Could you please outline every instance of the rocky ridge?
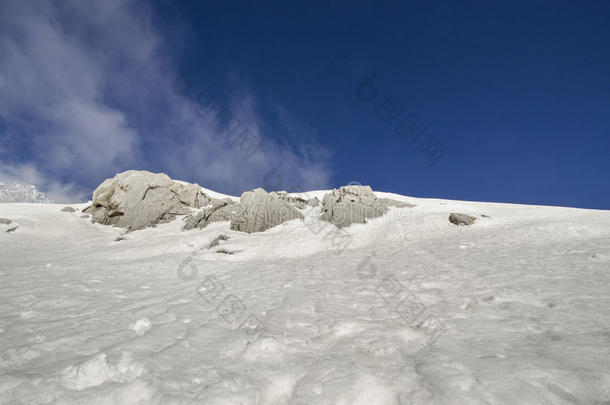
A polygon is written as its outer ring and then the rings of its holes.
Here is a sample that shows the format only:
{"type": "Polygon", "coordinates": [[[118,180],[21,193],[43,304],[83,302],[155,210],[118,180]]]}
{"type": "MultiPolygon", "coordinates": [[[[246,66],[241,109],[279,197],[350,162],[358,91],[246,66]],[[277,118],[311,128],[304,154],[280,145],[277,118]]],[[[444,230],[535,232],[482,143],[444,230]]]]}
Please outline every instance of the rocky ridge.
{"type": "Polygon", "coordinates": [[[413,205],[385,198],[378,198],[369,186],[352,185],[339,188],[325,195],[321,203],[317,197],[290,196],[286,191],[273,191],[269,193],[261,188],[243,193],[238,202],[230,198],[214,198],[205,193],[199,185],[174,181],[164,174],[133,170],[124,172],[104,181],[93,193],[92,205],[82,211],[87,214],[91,214],[91,222],[124,228],[128,232],[150,227],[173,220],[178,216],[185,216],[183,230],[203,229],[213,222],[229,221],[232,230],[250,233],[261,232],[291,220],[303,220],[305,211],[315,214],[322,220],[343,228],[355,223],[365,224],[368,219],[379,217],[387,213],[390,207],[412,207],[413,205]]]}

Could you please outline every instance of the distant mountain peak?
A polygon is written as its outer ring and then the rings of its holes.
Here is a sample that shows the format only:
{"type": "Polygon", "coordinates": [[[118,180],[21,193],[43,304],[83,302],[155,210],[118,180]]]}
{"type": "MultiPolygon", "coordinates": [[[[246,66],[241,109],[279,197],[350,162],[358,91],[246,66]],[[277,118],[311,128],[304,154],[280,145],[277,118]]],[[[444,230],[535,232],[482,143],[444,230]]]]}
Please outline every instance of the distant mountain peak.
{"type": "Polygon", "coordinates": [[[45,194],[37,189],[34,185],[19,183],[8,183],[0,182],[0,203],[52,203],[53,201],[48,198],[45,194]]]}

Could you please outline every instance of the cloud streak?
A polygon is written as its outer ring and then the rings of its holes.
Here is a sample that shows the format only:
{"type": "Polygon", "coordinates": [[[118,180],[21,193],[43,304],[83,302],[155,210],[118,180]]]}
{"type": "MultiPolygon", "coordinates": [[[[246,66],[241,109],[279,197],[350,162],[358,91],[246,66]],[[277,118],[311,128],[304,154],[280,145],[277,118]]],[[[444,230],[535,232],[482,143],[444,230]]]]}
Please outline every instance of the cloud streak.
{"type": "MultiPolygon", "coordinates": [[[[179,94],[173,91],[172,82],[177,75],[176,62],[171,46],[149,22],[153,20],[146,3],[131,1],[84,2],[67,0],[56,2],[23,2],[10,0],[0,3],[0,124],[2,141],[0,175],[36,184],[44,189],[51,187],[80,199],[105,178],[130,168],[164,171],[173,177],[198,182],[206,187],[234,193],[262,185],[264,175],[273,167],[281,165],[294,184],[312,188],[326,187],[329,182],[329,152],[318,144],[289,145],[265,134],[273,126],[261,119],[260,102],[250,85],[234,81],[238,75],[227,75],[231,91],[224,95],[225,104],[246,128],[261,139],[261,149],[247,159],[218,133],[212,118],[205,119],[193,109],[194,94],[179,94]]],[[[273,118],[283,128],[300,126],[283,108],[272,108],[273,118]]]]}

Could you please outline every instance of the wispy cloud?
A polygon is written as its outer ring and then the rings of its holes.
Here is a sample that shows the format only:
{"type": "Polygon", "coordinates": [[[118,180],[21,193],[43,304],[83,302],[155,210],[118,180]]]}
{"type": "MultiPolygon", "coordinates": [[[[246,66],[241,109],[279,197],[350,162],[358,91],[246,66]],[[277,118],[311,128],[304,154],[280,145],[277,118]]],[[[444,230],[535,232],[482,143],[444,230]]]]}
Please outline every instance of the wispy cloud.
{"type": "MultiPolygon", "coordinates": [[[[209,119],[205,120],[192,108],[193,96],[177,94],[172,90],[172,82],[177,75],[174,51],[159,32],[150,26],[151,12],[145,3],[130,0],[92,1],[25,2],[8,0],[0,3],[0,113],[0,138],[4,147],[0,150],[5,176],[39,185],[82,196],[90,192],[89,186],[97,183],[119,171],[131,168],[143,168],[166,171],[170,176],[198,182],[206,187],[235,192],[261,185],[264,175],[270,168],[282,164],[293,183],[313,188],[325,187],[329,184],[328,151],[316,143],[287,144],[266,133],[273,126],[261,119],[260,101],[251,87],[236,75],[227,75],[227,105],[249,130],[261,139],[262,145],[259,151],[247,159],[220,137],[209,119]]],[[[269,110],[275,113],[276,129],[302,125],[284,109],[277,107],[269,110]]]]}

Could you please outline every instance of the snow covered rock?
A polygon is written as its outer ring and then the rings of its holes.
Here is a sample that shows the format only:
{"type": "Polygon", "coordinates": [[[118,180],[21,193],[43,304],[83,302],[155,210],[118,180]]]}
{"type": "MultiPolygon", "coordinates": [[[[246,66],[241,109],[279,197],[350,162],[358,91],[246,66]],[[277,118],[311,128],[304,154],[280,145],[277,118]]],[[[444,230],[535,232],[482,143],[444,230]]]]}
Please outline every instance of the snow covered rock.
{"type": "Polygon", "coordinates": [[[92,222],[110,225],[125,228],[129,231],[141,229],[172,220],[178,215],[187,215],[190,208],[199,208],[211,203],[212,199],[203,192],[200,186],[193,184],[185,184],[171,180],[167,175],[161,173],[156,174],[145,171],[135,171],[131,170],[118,174],[114,177],[106,180],[93,192],[93,205],[83,211],[92,215],[92,222]]]}
{"type": "Polygon", "coordinates": [[[402,202],[388,198],[378,198],[376,201],[380,203],[384,203],[385,204],[389,207],[406,208],[404,207],[412,208],[416,206],[415,204],[405,203],[407,202],[402,202]]]}
{"type": "Polygon", "coordinates": [[[451,213],[449,217],[449,221],[454,224],[459,226],[464,225],[470,225],[474,223],[476,219],[476,218],[465,214],[459,213],[451,213]]]}
{"type": "Polygon", "coordinates": [[[318,198],[316,197],[308,199],[307,200],[301,197],[295,196],[289,196],[286,191],[279,191],[275,192],[271,192],[270,194],[282,200],[286,201],[290,203],[299,209],[303,209],[309,206],[313,207],[318,206],[320,202],[318,198]]]}
{"type": "Polygon", "coordinates": [[[318,198],[316,197],[315,197],[307,200],[307,205],[311,207],[315,207],[319,206],[320,202],[318,198]]]}
{"type": "Polygon", "coordinates": [[[72,213],[76,211],[73,207],[67,206],[63,208],[62,207],[61,212],[65,212],[72,213]]]}
{"type": "Polygon", "coordinates": [[[0,182],[0,203],[53,203],[43,192],[41,192],[33,185],[17,183],[10,183],[8,184],[0,182]]]}
{"type": "Polygon", "coordinates": [[[210,249],[214,247],[219,245],[221,241],[226,241],[230,239],[231,238],[226,235],[222,234],[217,237],[208,245],[208,249],[210,249]]]}
{"type": "Polygon", "coordinates": [[[304,198],[298,197],[288,196],[288,193],[285,191],[279,191],[275,192],[272,192],[269,194],[280,199],[288,202],[295,206],[296,208],[301,209],[302,209],[308,206],[307,200],[303,199],[304,198]]]}
{"type": "Polygon", "coordinates": [[[232,255],[236,253],[235,251],[232,251],[224,249],[219,249],[214,253],[223,254],[232,255]]]}
{"type": "Polygon", "coordinates": [[[205,208],[195,213],[191,213],[187,216],[183,230],[202,229],[212,222],[227,221],[231,221],[235,216],[239,208],[239,204],[229,199],[222,200],[213,200],[213,206],[205,208]]]}
{"type": "Polygon", "coordinates": [[[7,218],[0,218],[0,224],[6,225],[10,225],[12,222],[13,221],[7,218]]]}
{"type": "Polygon", "coordinates": [[[371,186],[349,185],[334,190],[323,197],[322,215],[320,219],[331,223],[340,228],[346,227],[354,223],[366,223],[366,218],[372,218],[379,217],[387,213],[389,206],[395,206],[399,207],[410,206],[410,204],[403,203],[385,198],[379,200],[372,191],[371,186]]]}
{"type": "Polygon", "coordinates": [[[240,202],[240,208],[237,213],[235,218],[231,219],[231,229],[248,233],[261,232],[287,221],[295,219],[303,219],[303,215],[294,207],[292,203],[278,197],[277,193],[268,194],[265,190],[259,188],[252,191],[245,192],[241,195],[240,202]]]}

